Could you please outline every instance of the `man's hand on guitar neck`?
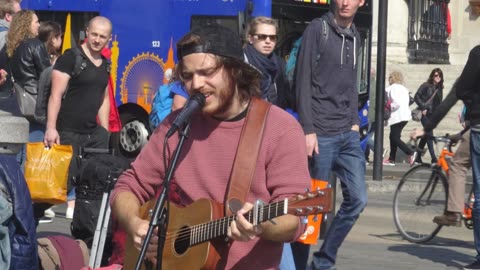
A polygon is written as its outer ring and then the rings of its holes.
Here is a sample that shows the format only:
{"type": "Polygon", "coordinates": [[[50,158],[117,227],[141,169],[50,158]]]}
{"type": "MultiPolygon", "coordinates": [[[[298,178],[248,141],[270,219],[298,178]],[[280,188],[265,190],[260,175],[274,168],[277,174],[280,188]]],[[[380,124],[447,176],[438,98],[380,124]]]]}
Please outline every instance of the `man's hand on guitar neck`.
{"type": "MultiPolygon", "coordinates": [[[[138,218],[139,219],[135,218],[131,223],[131,230],[129,235],[133,237],[133,244],[136,249],[140,251],[144,242],[149,226],[149,221],[138,218]]],[[[152,263],[156,264],[157,251],[158,245],[158,228],[155,229],[149,243],[146,253],[145,258],[152,262],[152,263]]]]}
{"type": "Polygon", "coordinates": [[[237,241],[247,242],[254,239],[258,236],[262,234],[263,228],[261,224],[257,225],[254,225],[247,220],[243,215],[253,209],[253,205],[250,203],[246,203],[236,214],[236,220],[232,221],[231,225],[228,229],[227,236],[231,239],[237,241]]]}

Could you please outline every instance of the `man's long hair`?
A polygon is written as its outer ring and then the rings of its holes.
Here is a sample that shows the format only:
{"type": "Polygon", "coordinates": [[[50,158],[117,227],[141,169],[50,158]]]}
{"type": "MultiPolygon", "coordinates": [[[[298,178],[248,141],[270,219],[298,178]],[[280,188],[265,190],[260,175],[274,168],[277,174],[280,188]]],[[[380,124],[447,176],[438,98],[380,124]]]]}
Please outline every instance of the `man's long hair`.
{"type": "MultiPolygon", "coordinates": [[[[261,77],[260,73],[246,63],[235,58],[219,56],[220,55],[214,55],[216,60],[217,69],[224,68],[228,78],[229,85],[231,85],[233,89],[237,88],[239,96],[241,102],[249,101],[253,96],[260,97],[260,81],[261,77]]],[[[185,36],[177,43],[177,47],[188,47],[205,44],[198,35],[190,33],[185,36]]],[[[182,76],[183,62],[181,59],[177,65],[176,65],[174,77],[179,79],[183,82],[184,80],[182,76]]]]}

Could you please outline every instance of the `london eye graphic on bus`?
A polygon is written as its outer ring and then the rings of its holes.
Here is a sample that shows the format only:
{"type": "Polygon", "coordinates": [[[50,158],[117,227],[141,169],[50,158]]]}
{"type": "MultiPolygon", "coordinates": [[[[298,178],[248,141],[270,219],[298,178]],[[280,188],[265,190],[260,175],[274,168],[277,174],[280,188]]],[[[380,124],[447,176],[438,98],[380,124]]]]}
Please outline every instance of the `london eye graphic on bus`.
{"type": "Polygon", "coordinates": [[[138,104],[148,112],[150,112],[153,98],[156,92],[162,84],[168,83],[175,64],[174,62],[173,41],[171,41],[170,47],[168,53],[167,61],[165,62],[158,56],[152,53],[144,52],[137,55],[130,60],[122,74],[120,89],[120,99],[122,104],[130,102],[138,104]]]}

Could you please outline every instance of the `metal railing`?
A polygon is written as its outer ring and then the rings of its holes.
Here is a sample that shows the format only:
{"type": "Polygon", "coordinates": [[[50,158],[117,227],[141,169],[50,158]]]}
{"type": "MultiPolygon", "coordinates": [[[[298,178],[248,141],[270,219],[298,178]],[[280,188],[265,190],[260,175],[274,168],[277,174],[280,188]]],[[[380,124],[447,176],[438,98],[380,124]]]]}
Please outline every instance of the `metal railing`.
{"type": "Polygon", "coordinates": [[[448,36],[447,29],[450,17],[448,6],[450,0],[409,0],[409,14],[408,37],[408,43],[407,50],[410,63],[422,63],[449,64],[449,56],[448,49],[449,45],[447,41],[448,36]]]}

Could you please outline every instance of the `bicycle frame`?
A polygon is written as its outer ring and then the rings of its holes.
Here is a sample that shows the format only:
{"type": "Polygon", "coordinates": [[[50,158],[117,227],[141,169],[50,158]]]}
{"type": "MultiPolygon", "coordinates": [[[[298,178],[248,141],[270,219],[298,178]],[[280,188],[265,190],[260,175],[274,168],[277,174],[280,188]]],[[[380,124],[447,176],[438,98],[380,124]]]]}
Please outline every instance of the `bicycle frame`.
{"type": "MultiPolygon", "coordinates": [[[[430,176],[428,183],[416,201],[416,205],[420,205],[420,203],[424,195],[429,191],[428,197],[426,198],[425,203],[426,205],[430,205],[430,199],[431,199],[439,180],[436,176],[435,178],[436,174],[434,173],[433,172],[430,176]]],[[[441,173],[442,172],[438,170],[441,168],[433,169],[439,173],[441,173]]]]}
{"type": "Polygon", "coordinates": [[[446,158],[447,156],[452,157],[454,156],[454,153],[449,150],[448,147],[444,147],[442,150],[436,165],[438,165],[446,174],[448,177],[449,166],[446,158]]]}

